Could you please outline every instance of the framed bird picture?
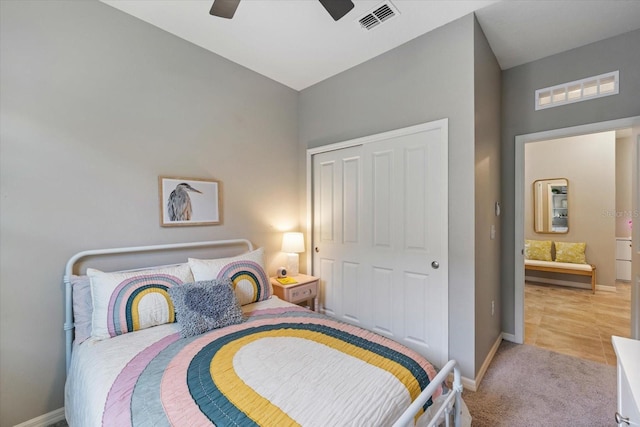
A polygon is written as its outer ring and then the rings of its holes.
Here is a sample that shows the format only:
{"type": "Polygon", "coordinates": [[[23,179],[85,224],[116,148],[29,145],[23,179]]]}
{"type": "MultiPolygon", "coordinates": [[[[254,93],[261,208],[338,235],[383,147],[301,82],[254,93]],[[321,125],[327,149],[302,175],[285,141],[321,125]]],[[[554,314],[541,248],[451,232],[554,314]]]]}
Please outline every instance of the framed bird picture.
{"type": "Polygon", "coordinates": [[[220,187],[218,181],[205,179],[159,176],[159,183],[160,215],[161,227],[210,225],[221,224],[221,216],[219,202],[220,187]]]}

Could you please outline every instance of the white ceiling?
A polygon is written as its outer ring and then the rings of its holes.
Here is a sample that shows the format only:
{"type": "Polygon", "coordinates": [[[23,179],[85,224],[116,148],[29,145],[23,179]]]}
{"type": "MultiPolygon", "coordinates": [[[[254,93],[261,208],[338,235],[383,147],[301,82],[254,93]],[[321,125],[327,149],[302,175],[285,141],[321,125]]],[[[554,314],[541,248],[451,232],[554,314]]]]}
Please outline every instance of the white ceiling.
{"type": "Polygon", "coordinates": [[[356,7],[336,23],[317,0],[242,0],[233,19],[229,20],[208,15],[213,0],[101,0],[105,3],[294,89],[300,90],[368,60],[421,35],[474,11],[503,70],[563,51],[640,28],[640,0],[426,0],[390,0],[401,14],[369,31],[361,29],[357,19],[380,4],[382,0],[353,0],[356,7]]]}

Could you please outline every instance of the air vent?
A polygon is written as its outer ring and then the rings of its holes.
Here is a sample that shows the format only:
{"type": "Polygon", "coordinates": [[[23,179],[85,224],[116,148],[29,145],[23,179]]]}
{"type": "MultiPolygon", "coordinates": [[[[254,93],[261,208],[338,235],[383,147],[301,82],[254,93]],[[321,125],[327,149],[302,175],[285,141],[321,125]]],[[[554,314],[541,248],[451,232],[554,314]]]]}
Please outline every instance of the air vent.
{"type": "Polygon", "coordinates": [[[390,1],[385,1],[385,2],[377,6],[373,9],[365,14],[365,15],[358,19],[358,22],[363,29],[370,30],[376,27],[380,24],[398,15],[399,13],[397,9],[390,1]]]}

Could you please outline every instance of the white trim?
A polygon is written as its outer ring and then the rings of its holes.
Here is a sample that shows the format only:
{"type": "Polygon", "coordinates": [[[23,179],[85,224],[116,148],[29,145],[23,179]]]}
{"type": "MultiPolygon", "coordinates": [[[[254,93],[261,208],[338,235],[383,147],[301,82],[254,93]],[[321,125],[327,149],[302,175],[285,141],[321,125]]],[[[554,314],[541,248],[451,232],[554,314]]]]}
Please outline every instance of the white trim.
{"type": "Polygon", "coordinates": [[[476,376],[476,380],[475,381],[479,387],[482,380],[500,345],[502,341],[502,334],[499,334],[497,338],[489,352],[486,357],[484,362],[478,372],[476,376]]]}
{"type": "Polygon", "coordinates": [[[514,269],[514,299],[515,303],[514,312],[514,332],[515,338],[514,342],[520,344],[524,344],[524,277],[525,273],[524,264],[524,169],[525,162],[524,155],[524,142],[519,140],[520,136],[516,136],[515,147],[515,198],[514,203],[515,213],[514,222],[515,226],[514,243],[514,260],[515,264],[514,269]]]}
{"type": "Polygon", "coordinates": [[[448,134],[448,119],[445,118],[425,123],[389,131],[363,137],[353,139],[346,141],[325,145],[314,148],[307,149],[307,154],[308,164],[310,164],[312,155],[361,145],[372,142],[375,142],[387,139],[392,139],[398,137],[423,132],[429,130],[442,129],[448,134]]]}
{"type": "Polygon", "coordinates": [[[511,342],[516,343],[516,338],[514,334],[503,332],[502,335],[503,340],[511,342]]]}
{"type": "MultiPolygon", "coordinates": [[[[636,339],[640,339],[640,227],[636,225],[632,230],[632,274],[631,297],[631,323],[630,338],[636,339]]],[[[636,137],[635,148],[635,154],[632,169],[632,207],[637,213],[640,209],[640,125],[633,127],[632,132],[636,137]]]]}
{"type": "Polygon", "coordinates": [[[462,383],[465,389],[475,392],[477,391],[483,378],[495,355],[504,337],[503,338],[504,333],[497,336],[497,338],[485,359],[474,380],[462,376],[462,383]]]}
{"type": "MultiPolygon", "coordinates": [[[[462,376],[461,379],[462,384],[464,389],[469,391],[476,392],[478,387],[476,380],[472,379],[462,376]]],[[[451,378],[448,379],[451,380],[451,378]]]]}
{"type": "Polygon", "coordinates": [[[46,427],[52,424],[65,420],[65,414],[64,407],[55,410],[48,413],[24,422],[14,426],[15,427],[46,427]]]}
{"type": "MultiPolygon", "coordinates": [[[[515,172],[514,228],[514,310],[514,334],[516,343],[522,344],[524,339],[524,207],[524,144],[537,141],[595,133],[636,126],[640,126],[640,116],[631,117],[602,122],[593,123],[571,127],[515,136],[515,172]]],[[[640,292],[634,304],[632,300],[632,319],[635,305],[640,307],[640,292]]]]}
{"type": "MultiPolygon", "coordinates": [[[[312,264],[313,258],[313,234],[312,225],[313,221],[312,202],[313,204],[312,195],[312,191],[313,179],[312,174],[313,170],[312,165],[313,158],[308,149],[307,148],[306,161],[306,231],[305,241],[307,245],[306,256],[306,271],[310,276],[313,272],[313,268],[312,264]]],[[[315,307],[315,311],[322,312],[319,307],[315,307]]]]}

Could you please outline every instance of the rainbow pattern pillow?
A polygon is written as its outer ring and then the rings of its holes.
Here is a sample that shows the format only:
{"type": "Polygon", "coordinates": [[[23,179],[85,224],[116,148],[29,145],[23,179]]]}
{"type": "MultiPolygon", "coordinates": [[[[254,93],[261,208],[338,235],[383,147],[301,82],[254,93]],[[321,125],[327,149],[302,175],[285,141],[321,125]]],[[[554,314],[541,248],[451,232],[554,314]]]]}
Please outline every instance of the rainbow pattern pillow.
{"type": "Polygon", "coordinates": [[[551,241],[525,240],[525,258],[528,259],[533,260],[552,261],[551,250],[553,242],[551,241]]]}
{"type": "Polygon", "coordinates": [[[563,242],[555,242],[556,254],[556,261],[560,262],[582,264],[586,264],[586,257],[585,253],[586,249],[586,243],[582,242],[577,243],[563,242]]]}
{"type": "Polygon", "coordinates": [[[191,271],[187,263],[177,266],[133,272],[108,273],[88,268],[86,273],[90,277],[93,309],[91,338],[101,339],[108,338],[167,323],[175,323],[175,312],[173,304],[167,290],[174,286],[193,281],[191,271]]]}
{"type": "Polygon", "coordinates": [[[270,298],[272,292],[270,283],[264,268],[264,251],[262,247],[254,251],[234,257],[226,258],[204,260],[200,259],[189,258],[188,262],[196,281],[207,281],[209,280],[229,278],[231,281],[238,300],[242,305],[260,301],[270,298]]]}

